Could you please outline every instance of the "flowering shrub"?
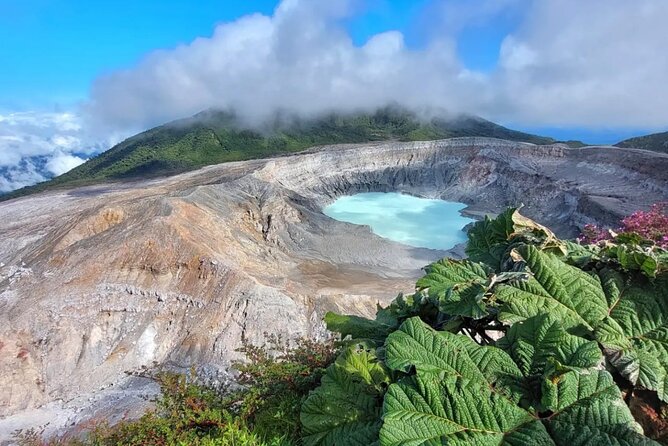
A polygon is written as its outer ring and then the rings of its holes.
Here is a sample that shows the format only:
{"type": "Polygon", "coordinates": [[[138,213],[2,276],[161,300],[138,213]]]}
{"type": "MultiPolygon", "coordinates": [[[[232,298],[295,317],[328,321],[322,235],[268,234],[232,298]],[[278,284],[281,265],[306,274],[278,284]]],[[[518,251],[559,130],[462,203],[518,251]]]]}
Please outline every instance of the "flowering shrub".
{"type": "Polygon", "coordinates": [[[663,249],[668,248],[668,202],[653,204],[649,211],[638,211],[625,218],[621,222],[621,226],[613,232],[599,227],[592,224],[585,225],[581,235],[577,240],[584,244],[596,244],[605,240],[611,240],[615,238],[615,233],[637,236],[646,241],[652,242],[663,249]]]}
{"type": "Polygon", "coordinates": [[[647,240],[652,241],[662,248],[668,248],[668,202],[654,204],[647,212],[640,211],[636,212],[622,220],[622,227],[620,232],[637,234],[647,240]]]}

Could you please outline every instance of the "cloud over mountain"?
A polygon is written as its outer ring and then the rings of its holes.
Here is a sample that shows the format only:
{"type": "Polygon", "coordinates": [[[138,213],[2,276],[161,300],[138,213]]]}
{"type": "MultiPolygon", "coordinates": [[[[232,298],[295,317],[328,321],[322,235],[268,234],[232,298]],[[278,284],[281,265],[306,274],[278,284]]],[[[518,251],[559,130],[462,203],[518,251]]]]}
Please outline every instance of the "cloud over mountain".
{"type": "Polygon", "coordinates": [[[150,125],[187,115],[208,107],[233,107],[251,116],[258,116],[280,107],[307,114],[328,109],[370,108],[393,101],[415,107],[431,107],[481,114],[488,118],[539,125],[616,126],[663,126],[668,120],[668,91],[664,86],[664,76],[668,69],[668,56],[663,47],[668,38],[668,3],[664,0],[591,0],[584,3],[576,0],[484,0],[480,2],[444,1],[441,6],[430,40],[422,49],[408,48],[401,33],[392,31],[374,35],[362,46],[354,45],[341,20],[355,13],[356,1],[284,0],[272,16],[254,15],[217,26],[213,35],[172,50],[151,53],[136,67],[99,78],[94,84],[87,110],[96,123],[118,128],[150,125]],[[522,16],[518,28],[503,40],[497,68],[489,72],[476,72],[467,68],[457,57],[457,33],[467,25],[489,20],[511,9],[522,16]]]}

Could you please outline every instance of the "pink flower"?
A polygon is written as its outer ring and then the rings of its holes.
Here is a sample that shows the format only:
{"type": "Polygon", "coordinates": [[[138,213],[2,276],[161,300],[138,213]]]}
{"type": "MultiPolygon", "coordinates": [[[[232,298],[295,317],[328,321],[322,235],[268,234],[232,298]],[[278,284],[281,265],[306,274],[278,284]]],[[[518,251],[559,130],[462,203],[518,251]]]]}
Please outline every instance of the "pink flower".
{"type": "MultiPolygon", "coordinates": [[[[614,232],[635,234],[646,240],[654,243],[663,248],[668,248],[668,202],[653,204],[649,211],[636,211],[621,221],[621,227],[614,232]]],[[[581,243],[594,244],[604,240],[609,240],[615,237],[610,232],[595,225],[587,224],[583,229],[582,233],[577,240],[581,243]]]]}

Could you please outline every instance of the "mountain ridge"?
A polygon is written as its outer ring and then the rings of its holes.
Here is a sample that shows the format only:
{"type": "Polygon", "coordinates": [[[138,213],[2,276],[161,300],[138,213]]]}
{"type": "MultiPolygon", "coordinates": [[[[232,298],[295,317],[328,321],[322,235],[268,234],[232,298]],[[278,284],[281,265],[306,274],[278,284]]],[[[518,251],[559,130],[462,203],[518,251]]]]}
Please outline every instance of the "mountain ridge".
{"type": "MultiPolygon", "coordinates": [[[[219,163],[263,158],[299,152],[315,146],[343,143],[364,143],[378,141],[426,141],[470,136],[489,137],[519,142],[527,142],[541,145],[559,143],[555,139],[512,130],[476,116],[462,115],[452,118],[421,119],[417,114],[398,106],[387,106],[370,113],[330,113],[307,119],[288,113],[277,113],[259,125],[248,125],[232,111],[209,109],[190,117],[170,122],[147,130],[129,138],[64,174],[42,183],[16,190],[0,197],[1,201],[50,189],[82,186],[111,181],[120,181],[167,176],[219,163]]],[[[578,141],[569,141],[569,146],[578,147],[585,145],[578,141]]]]}
{"type": "Polygon", "coordinates": [[[668,153],[668,131],[666,132],[662,132],[639,136],[627,139],[615,144],[616,147],[625,148],[635,148],[657,152],[664,153],[668,153]]]}

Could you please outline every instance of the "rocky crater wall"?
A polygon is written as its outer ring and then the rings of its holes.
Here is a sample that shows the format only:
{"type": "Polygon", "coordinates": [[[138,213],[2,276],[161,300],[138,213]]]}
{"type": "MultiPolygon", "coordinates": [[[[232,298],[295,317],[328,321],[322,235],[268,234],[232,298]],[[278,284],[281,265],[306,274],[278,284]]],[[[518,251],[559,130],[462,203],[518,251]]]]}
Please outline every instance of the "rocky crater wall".
{"type": "Polygon", "coordinates": [[[423,266],[447,253],[408,247],[374,236],[368,228],[334,221],[321,214],[322,207],[339,196],[366,191],[396,191],[466,203],[466,214],[477,217],[524,203],[525,213],[553,227],[559,235],[570,236],[586,222],[610,223],[635,210],[668,198],[668,155],[606,147],[571,149],[561,146],[537,146],[490,139],[468,138],[422,143],[384,143],[320,148],[293,156],[213,166],[174,177],[137,183],[113,184],[43,194],[0,204],[0,374],[0,442],[16,428],[49,423],[49,429],[57,429],[89,418],[118,416],[120,411],[138,412],[144,405],[143,394],[155,391],[147,382],[126,376],[126,372],[157,365],[180,369],[197,366],[204,377],[213,380],[228,380],[230,362],[239,358],[240,339],[262,344],[265,332],[320,338],[327,336],[320,318],[328,310],[371,316],[377,303],[386,303],[401,291],[410,292],[423,266]]]}

